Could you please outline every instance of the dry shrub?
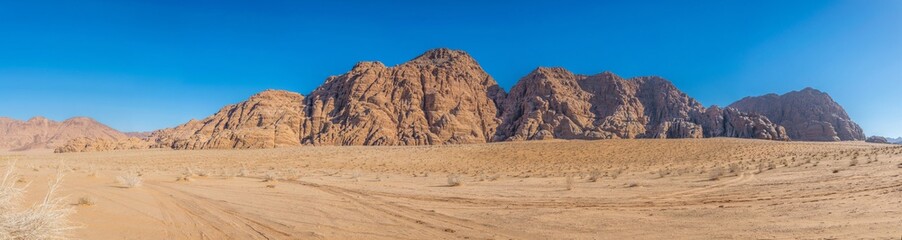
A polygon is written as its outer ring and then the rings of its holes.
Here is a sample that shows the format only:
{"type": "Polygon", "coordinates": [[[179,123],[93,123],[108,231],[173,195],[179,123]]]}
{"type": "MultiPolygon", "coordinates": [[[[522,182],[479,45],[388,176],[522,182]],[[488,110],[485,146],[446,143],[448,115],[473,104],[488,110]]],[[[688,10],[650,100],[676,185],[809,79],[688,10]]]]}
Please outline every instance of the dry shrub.
{"type": "Polygon", "coordinates": [[[0,182],[0,202],[0,222],[0,239],[67,239],[70,231],[75,228],[69,223],[68,218],[74,211],[71,207],[64,203],[64,198],[53,197],[62,182],[62,172],[60,168],[54,181],[51,181],[47,194],[41,202],[31,207],[16,211],[16,208],[24,191],[24,187],[17,187],[11,181],[14,167],[10,165],[0,182]]]}
{"type": "Polygon", "coordinates": [[[263,180],[265,182],[276,182],[278,179],[278,177],[276,173],[274,172],[268,172],[264,175],[263,180]]]}
{"type": "Polygon", "coordinates": [[[449,174],[447,178],[448,187],[449,186],[453,187],[457,186],[460,186],[462,183],[460,175],[456,174],[449,174]]]}
{"type": "Polygon", "coordinates": [[[117,181],[125,187],[128,188],[133,188],[142,186],[143,182],[143,180],[139,174],[131,172],[128,173],[117,177],[117,181]]]}
{"type": "Polygon", "coordinates": [[[716,180],[717,180],[724,175],[724,171],[723,167],[718,166],[718,167],[713,168],[709,173],[708,179],[713,181],[716,180]]]}
{"type": "Polygon", "coordinates": [[[85,196],[86,197],[83,197],[79,198],[76,204],[76,205],[83,206],[91,206],[95,205],[95,202],[93,198],[85,196]]]}
{"type": "Polygon", "coordinates": [[[587,180],[589,182],[597,182],[597,181],[601,175],[602,174],[598,171],[593,171],[589,173],[587,180]]]}

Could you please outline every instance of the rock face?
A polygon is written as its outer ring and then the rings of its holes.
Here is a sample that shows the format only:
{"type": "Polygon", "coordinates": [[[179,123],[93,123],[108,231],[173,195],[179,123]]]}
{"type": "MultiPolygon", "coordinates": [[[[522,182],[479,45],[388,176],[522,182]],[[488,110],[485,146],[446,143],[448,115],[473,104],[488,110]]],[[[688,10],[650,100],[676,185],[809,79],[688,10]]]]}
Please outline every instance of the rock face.
{"type": "Polygon", "coordinates": [[[744,112],[754,113],[763,115],[779,125],[784,126],[791,139],[807,141],[845,141],[864,140],[865,136],[861,128],[851,120],[845,110],[827,94],[811,88],[806,88],[800,91],[795,91],[782,95],[770,94],[757,97],[747,97],[732,104],[729,106],[744,112]]]}
{"type": "Polygon", "coordinates": [[[745,138],[750,138],[772,140],[791,140],[783,127],[773,123],[765,116],[754,114],[744,113],[734,108],[727,108],[723,109],[715,106],[709,108],[703,113],[696,113],[693,119],[699,123],[703,128],[705,137],[722,137],[745,138]]]}
{"type": "Polygon", "coordinates": [[[177,149],[223,149],[270,148],[300,145],[301,131],[301,124],[305,121],[304,112],[304,99],[302,95],[286,91],[274,90],[268,90],[255,95],[246,101],[238,104],[226,106],[212,116],[200,121],[192,120],[185,124],[173,128],[156,131],[150,135],[157,147],[167,147],[177,149]]]}
{"type": "MultiPolygon", "coordinates": [[[[398,66],[388,67],[378,62],[360,62],[345,74],[330,77],[307,97],[291,92],[270,90],[256,95],[244,102],[226,107],[204,120],[194,120],[174,128],[156,131],[149,137],[156,147],[180,149],[241,148],[268,148],[304,145],[422,145],[479,143],[501,141],[554,139],[679,138],[725,137],[789,140],[795,135],[799,140],[853,140],[863,138],[860,128],[851,121],[842,109],[825,94],[811,90],[779,96],[773,95],[744,99],[726,108],[706,108],[665,79],[658,77],[641,77],[625,79],[609,72],[590,76],[574,74],[562,68],[538,68],[523,78],[506,94],[472,57],[460,50],[434,49],[398,66]]],[[[96,144],[78,143],[73,149],[89,148],[96,144]]]]}
{"type": "Polygon", "coordinates": [[[887,138],[880,136],[870,136],[872,137],[868,137],[865,141],[871,143],[889,144],[890,143],[887,139],[887,138]]]}
{"type": "Polygon", "coordinates": [[[93,152],[117,150],[145,149],[150,148],[151,143],[142,139],[134,137],[130,137],[123,139],[116,140],[107,138],[98,138],[78,137],[68,141],[63,145],[54,150],[55,153],[82,152],[93,152]]]}
{"type": "Polygon", "coordinates": [[[668,81],[658,77],[644,77],[625,79],[608,72],[592,76],[576,75],[562,68],[538,68],[518,82],[512,89],[503,106],[503,121],[495,136],[495,140],[577,139],[646,138],[677,138],[734,137],[785,140],[787,136],[780,127],[770,122],[766,117],[741,113],[736,109],[705,108],[695,100],[679,90],[668,81]]]}
{"type": "Polygon", "coordinates": [[[0,118],[0,150],[8,150],[51,149],[61,146],[71,139],[82,137],[112,139],[116,140],[128,138],[125,134],[111,128],[92,119],[83,117],[76,117],[60,122],[53,121],[42,117],[35,117],[26,121],[22,121],[8,118],[0,118]]]}
{"type": "Polygon", "coordinates": [[[465,52],[446,49],[431,50],[412,60],[394,67],[387,67],[378,62],[360,62],[348,73],[328,78],[323,85],[311,93],[308,99],[306,113],[309,119],[302,127],[307,134],[302,137],[301,143],[316,145],[416,145],[482,143],[490,141],[499,123],[497,104],[504,98],[504,92],[490,76],[465,52]]]}

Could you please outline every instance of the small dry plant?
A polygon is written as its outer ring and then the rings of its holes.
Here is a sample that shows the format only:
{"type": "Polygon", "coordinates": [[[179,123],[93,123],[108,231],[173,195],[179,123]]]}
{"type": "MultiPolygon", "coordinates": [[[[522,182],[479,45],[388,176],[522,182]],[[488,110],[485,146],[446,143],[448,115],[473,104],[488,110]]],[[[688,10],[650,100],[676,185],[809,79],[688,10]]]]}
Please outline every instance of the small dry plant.
{"type": "Polygon", "coordinates": [[[588,174],[587,182],[597,182],[601,175],[602,174],[598,171],[593,171],[588,174]]]}
{"type": "Polygon", "coordinates": [[[712,181],[720,179],[724,174],[724,170],[723,167],[718,166],[711,170],[709,173],[708,179],[712,181]]]}
{"type": "Polygon", "coordinates": [[[278,179],[278,177],[276,173],[274,172],[268,172],[264,175],[263,180],[265,182],[276,182],[278,179]]]}
{"type": "Polygon", "coordinates": [[[127,188],[133,188],[142,186],[143,182],[143,179],[138,173],[130,172],[123,175],[117,177],[117,181],[122,185],[127,188]]]}
{"type": "Polygon", "coordinates": [[[93,198],[85,196],[86,197],[83,197],[79,198],[76,204],[76,205],[81,206],[91,206],[95,205],[95,202],[93,198]]]}
{"type": "Polygon", "coordinates": [[[447,178],[447,180],[448,186],[452,187],[461,186],[462,184],[461,178],[460,175],[456,174],[449,174],[447,178]]]}
{"type": "Polygon", "coordinates": [[[62,169],[58,169],[56,177],[49,185],[47,193],[41,202],[28,208],[18,209],[18,204],[24,192],[25,187],[17,187],[12,179],[14,174],[14,165],[10,165],[0,181],[0,239],[68,239],[68,234],[74,227],[69,223],[68,218],[74,211],[69,205],[64,203],[64,198],[53,197],[62,182],[62,169]]]}

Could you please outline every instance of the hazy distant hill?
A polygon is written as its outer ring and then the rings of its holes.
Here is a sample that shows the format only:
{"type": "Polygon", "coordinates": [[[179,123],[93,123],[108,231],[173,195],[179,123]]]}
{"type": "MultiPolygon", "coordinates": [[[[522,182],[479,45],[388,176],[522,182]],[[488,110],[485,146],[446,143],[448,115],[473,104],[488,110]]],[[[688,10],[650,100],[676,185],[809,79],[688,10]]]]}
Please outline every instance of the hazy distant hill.
{"type": "Polygon", "coordinates": [[[2,117],[0,117],[0,150],[4,150],[17,151],[35,149],[52,149],[63,145],[70,140],[80,137],[117,140],[127,138],[126,134],[120,132],[90,118],[84,117],[77,117],[58,122],[41,117],[35,117],[25,121],[2,117]]]}

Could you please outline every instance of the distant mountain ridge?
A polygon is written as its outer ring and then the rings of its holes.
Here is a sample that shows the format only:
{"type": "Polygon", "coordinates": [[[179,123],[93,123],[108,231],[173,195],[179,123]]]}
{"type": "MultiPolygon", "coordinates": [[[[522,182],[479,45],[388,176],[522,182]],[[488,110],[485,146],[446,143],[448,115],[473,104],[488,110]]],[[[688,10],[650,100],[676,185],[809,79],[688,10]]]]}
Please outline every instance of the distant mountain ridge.
{"type": "Polygon", "coordinates": [[[835,141],[864,139],[862,131],[827,94],[813,89],[797,91],[808,97],[796,97],[796,92],[782,96],[774,94],[743,99],[725,108],[715,107],[706,108],[661,77],[641,77],[625,79],[608,72],[590,76],[574,74],[562,68],[538,68],[522,79],[507,94],[466,52],[447,49],[434,49],[398,66],[388,67],[379,62],[360,62],[345,74],[330,77],[308,96],[285,91],[270,90],[257,94],[247,101],[226,107],[204,120],[193,120],[177,127],[155,131],[149,138],[159,147],[179,149],[242,148],[266,148],[305,145],[424,145],[550,139],[679,138],[730,137],[782,140],[835,141]],[[796,108],[799,101],[812,111],[801,110],[798,118],[776,114],[765,106],[796,108]]]}
{"type": "Polygon", "coordinates": [[[58,152],[77,152],[148,148],[153,147],[179,149],[233,149],[286,147],[306,145],[428,145],[554,139],[692,138],[728,137],[773,140],[832,141],[858,141],[866,139],[863,131],[828,94],[809,88],[781,95],[773,94],[744,98],[724,108],[716,106],[705,107],[664,78],[653,76],[624,79],[611,72],[589,75],[575,74],[563,68],[541,66],[525,76],[506,93],[467,52],[447,49],[432,49],[405,63],[388,67],[379,62],[360,62],[345,74],[330,77],[308,96],[288,91],[268,90],[254,95],[246,101],[224,107],[214,114],[202,120],[192,120],[176,127],[141,133],[122,133],[88,118],[73,118],[59,123],[39,117],[24,121],[0,117],[0,150],[54,149],[58,152]]]}
{"type": "Polygon", "coordinates": [[[75,117],[59,122],[42,117],[34,117],[25,121],[18,120],[10,118],[0,117],[0,150],[21,151],[35,149],[53,149],[60,146],[73,139],[81,137],[88,138],[99,138],[116,140],[128,138],[127,135],[94,120],[86,117],[75,117]]]}

